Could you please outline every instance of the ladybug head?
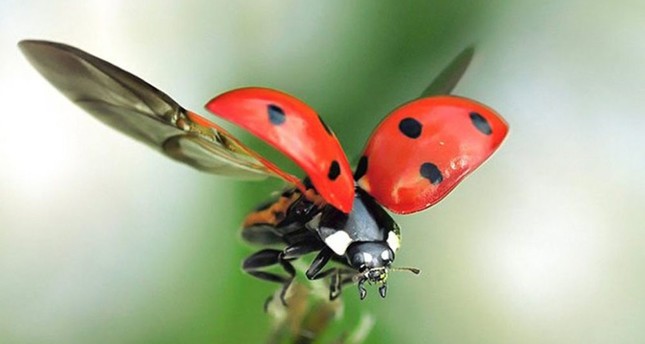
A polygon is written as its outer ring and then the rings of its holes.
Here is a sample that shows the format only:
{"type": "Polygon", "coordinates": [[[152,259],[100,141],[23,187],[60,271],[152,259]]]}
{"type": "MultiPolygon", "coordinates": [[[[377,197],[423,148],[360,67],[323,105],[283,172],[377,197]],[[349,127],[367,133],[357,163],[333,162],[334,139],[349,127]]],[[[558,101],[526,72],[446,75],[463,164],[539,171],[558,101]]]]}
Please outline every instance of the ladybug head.
{"type": "Polygon", "coordinates": [[[388,271],[394,258],[394,254],[390,247],[384,242],[356,242],[349,246],[347,250],[347,255],[350,265],[354,268],[359,271],[358,275],[360,298],[363,299],[366,297],[366,291],[363,285],[366,281],[371,284],[376,284],[380,285],[379,292],[382,297],[386,297],[388,271]]]}
{"type": "Polygon", "coordinates": [[[394,254],[386,242],[355,242],[348,247],[346,254],[349,260],[350,265],[361,273],[365,273],[371,270],[382,270],[390,266],[390,265],[394,259],[394,254]]]}
{"type": "Polygon", "coordinates": [[[361,300],[365,298],[367,294],[364,284],[366,282],[379,285],[379,294],[385,299],[387,292],[387,280],[389,271],[407,271],[416,274],[420,273],[420,269],[405,267],[391,267],[391,264],[394,259],[394,254],[387,243],[379,242],[356,242],[349,246],[347,250],[347,255],[350,265],[359,271],[358,275],[354,279],[358,281],[358,287],[361,300]]]}

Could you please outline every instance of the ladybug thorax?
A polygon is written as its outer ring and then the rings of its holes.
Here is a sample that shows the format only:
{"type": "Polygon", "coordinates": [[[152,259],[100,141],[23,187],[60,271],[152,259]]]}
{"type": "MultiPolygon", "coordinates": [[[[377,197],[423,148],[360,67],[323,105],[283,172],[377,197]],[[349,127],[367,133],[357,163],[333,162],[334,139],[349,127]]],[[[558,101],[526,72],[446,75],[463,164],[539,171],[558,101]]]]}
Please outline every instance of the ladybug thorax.
{"type": "Polygon", "coordinates": [[[399,227],[383,208],[361,189],[357,187],[352,210],[348,215],[332,207],[326,207],[317,218],[310,225],[324,242],[336,255],[344,257],[348,265],[357,270],[364,271],[371,269],[388,267],[394,259],[394,254],[399,249],[400,235],[399,227]]]}

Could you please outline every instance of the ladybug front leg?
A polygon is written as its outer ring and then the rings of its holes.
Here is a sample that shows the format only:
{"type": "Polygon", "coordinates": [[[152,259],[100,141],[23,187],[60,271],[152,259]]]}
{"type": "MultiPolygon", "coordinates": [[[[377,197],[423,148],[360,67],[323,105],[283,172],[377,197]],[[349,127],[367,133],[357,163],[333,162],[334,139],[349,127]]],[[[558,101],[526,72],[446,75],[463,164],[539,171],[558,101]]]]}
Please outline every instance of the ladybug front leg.
{"type": "Polygon", "coordinates": [[[309,280],[312,280],[322,278],[328,275],[331,271],[329,270],[323,273],[320,272],[329,261],[332,257],[334,253],[330,248],[324,247],[315,258],[310,266],[306,272],[306,275],[309,280]]]}
{"type": "Polygon", "coordinates": [[[320,279],[331,275],[330,280],[330,295],[329,299],[332,301],[341,296],[342,286],[353,282],[353,278],[355,274],[355,271],[347,269],[339,268],[334,267],[318,273],[310,278],[312,280],[320,279]]]}
{"type": "Polygon", "coordinates": [[[285,298],[288,289],[295,276],[295,270],[293,266],[289,261],[296,259],[303,255],[320,249],[321,243],[317,241],[306,240],[289,246],[283,250],[267,249],[259,251],[245,259],[242,267],[244,271],[257,278],[273,282],[280,283],[283,285],[280,295],[281,301],[286,307],[287,305],[285,298]],[[276,264],[280,264],[289,276],[286,276],[259,270],[276,264]]]}
{"type": "Polygon", "coordinates": [[[283,251],[271,249],[265,249],[255,253],[244,260],[242,267],[244,271],[253,276],[260,279],[272,282],[281,283],[283,286],[280,294],[280,298],[283,305],[287,306],[285,298],[286,292],[295,276],[295,270],[291,263],[284,258],[283,251]],[[275,273],[264,271],[260,271],[260,269],[271,266],[279,263],[288,275],[289,276],[280,275],[275,273]]]}
{"type": "Polygon", "coordinates": [[[321,265],[317,265],[312,263],[312,265],[307,272],[307,277],[311,280],[315,280],[324,278],[331,275],[329,288],[330,292],[329,300],[332,301],[340,295],[341,291],[341,280],[340,276],[342,272],[341,269],[334,267],[328,269],[324,271],[319,271],[322,267],[321,265]]]}
{"type": "Polygon", "coordinates": [[[309,253],[317,251],[321,249],[325,245],[317,240],[304,240],[298,243],[294,244],[287,247],[283,250],[283,259],[292,260],[300,257],[309,253]]]}
{"type": "Polygon", "coordinates": [[[326,247],[320,251],[320,252],[316,257],[309,268],[306,273],[307,278],[311,280],[315,280],[327,277],[327,276],[331,275],[330,287],[330,300],[333,300],[340,296],[342,290],[342,286],[352,282],[355,272],[349,269],[335,268],[330,268],[324,271],[321,271],[335,253],[326,247]]]}

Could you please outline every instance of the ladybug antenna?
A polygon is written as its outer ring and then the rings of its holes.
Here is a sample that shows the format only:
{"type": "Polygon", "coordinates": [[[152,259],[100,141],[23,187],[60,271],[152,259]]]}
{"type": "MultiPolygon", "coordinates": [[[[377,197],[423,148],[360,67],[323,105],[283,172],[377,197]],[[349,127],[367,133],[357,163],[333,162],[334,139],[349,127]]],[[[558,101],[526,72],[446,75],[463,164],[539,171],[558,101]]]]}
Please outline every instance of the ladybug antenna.
{"type": "Polygon", "coordinates": [[[390,271],[407,271],[412,273],[416,275],[420,274],[421,270],[417,268],[409,267],[394,267],[390,268],[390,271]]]}

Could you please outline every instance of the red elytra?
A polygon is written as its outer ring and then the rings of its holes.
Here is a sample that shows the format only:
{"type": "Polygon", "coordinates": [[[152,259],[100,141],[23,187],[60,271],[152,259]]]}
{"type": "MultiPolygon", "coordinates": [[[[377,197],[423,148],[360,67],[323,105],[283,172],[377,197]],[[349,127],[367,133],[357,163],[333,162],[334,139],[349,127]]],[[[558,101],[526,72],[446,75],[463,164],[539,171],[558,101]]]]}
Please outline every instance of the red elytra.
{"type": "Polygon", "coordinates": [[[420,99],[406,104],[395,110],[375,129],[365,149],[357,172],[358,184],[382,205],[396,213],[407,214],[423,210],[443,199],[460,181],[484,162],[500,146],[508,131],[508,126],[503,119],[488,107],[469,99],[451,96],[440,96],[420,99]]]}
{"type": "Polygon", "coordinates": [[[272,89],[251,87],[238,89],[221,94],[207,103],[206,108],[215,114],[249,131],[289,157],[300,166],[309,177],[317,192],[331,205],[346,213],[351,211],[354,198],[354,183],[349,163],[340,144],[335,136],[313,109],[295,97],[272,89]]]}

